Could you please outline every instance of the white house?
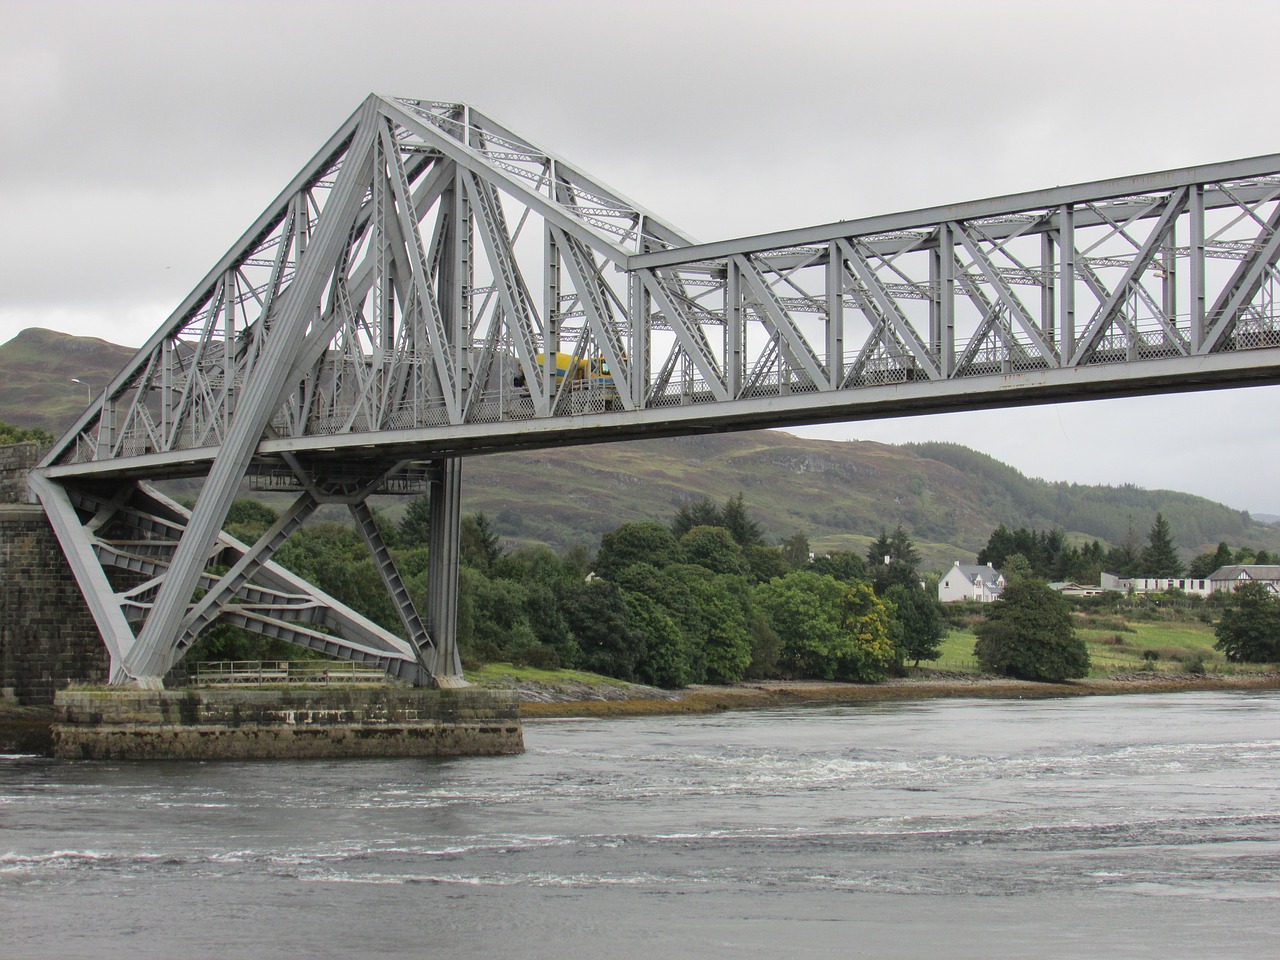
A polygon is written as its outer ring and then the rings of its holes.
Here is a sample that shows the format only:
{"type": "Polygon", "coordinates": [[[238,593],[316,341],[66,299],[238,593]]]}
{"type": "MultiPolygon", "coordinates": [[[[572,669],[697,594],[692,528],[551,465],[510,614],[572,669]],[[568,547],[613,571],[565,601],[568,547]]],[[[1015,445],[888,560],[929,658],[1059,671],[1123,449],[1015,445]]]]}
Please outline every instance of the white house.
{"type": "Polygon", "coordinates": [[[1210,580],[1187,578],[1127,578],[1104,572],[1101,575],[1101,587],[1105,590],[1112,590],[1124,593],[1132,592],[1136,594],[1161,593],[1176,589],[1188,594],[1207,596],[1214,590],[1210,580]]]}
{"type": "Polygon", "coordinates": [[[1232,592],[1243,582],[1260,582],[1265,584],[1272,593],[1280,593],[1280,565],[1252,564],[1250,565],[1230,565],[1224,566],[1210,574],[1209,581],[1213,593],[1221,591],[1232,592]]]}
{"type": "Polygon", "coordinates": [[[942,575],[939,581],[938,592],[940,602],[952,602],[962,600],[976,600],[982,602],[992,602],[998,598],[1006,583],[1005,579],[992,565],[962,564],[957,560],[952,568],[942,575]]]}

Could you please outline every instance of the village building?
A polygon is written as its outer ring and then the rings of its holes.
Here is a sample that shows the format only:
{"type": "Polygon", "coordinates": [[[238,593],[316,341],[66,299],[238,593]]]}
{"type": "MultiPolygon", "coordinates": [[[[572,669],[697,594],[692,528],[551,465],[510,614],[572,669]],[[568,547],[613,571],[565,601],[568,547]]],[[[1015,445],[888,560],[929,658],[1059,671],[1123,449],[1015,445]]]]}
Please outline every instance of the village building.
{"type": "Polygon", "coordinates": [[[1059,593],[1066,596],[1086,597],[1099,595],[1104,589],[1097,585],[1080,584],[1073,581],[1058,581],[1049,583],[1049,587],[1059,593]]]}
{"type": "Polygon", "coordinates": [[[1191,578],[1128,578],[1104,572],[1101,575],[1101,589],[1125,593],[1146,594],[1164,593],[1174,589],[1189,594],[1203,596],[1208,596],[1213,590],[1210,580],[1191,578]]]}
{"type": "Polygon", "coordinates": [[[1210,575],[1211,592],[1234,592],[1241,583],[1252,582],[1260,582],[1266,585],[1272,593],[1280,593],[1280,565],[1260,564],[1228,565],[1221,567],[1210,575]]]}
{"type": "Polygon", "coordinates": [[[992,602],[998,598],[1006,583],[1005,578],[992,565],[964,564],[956,561],[952,568],[943,574],[939,581],[938,592],[940,602],[953,602],[963,600],[975,600],[981,602],[992,602]]]}

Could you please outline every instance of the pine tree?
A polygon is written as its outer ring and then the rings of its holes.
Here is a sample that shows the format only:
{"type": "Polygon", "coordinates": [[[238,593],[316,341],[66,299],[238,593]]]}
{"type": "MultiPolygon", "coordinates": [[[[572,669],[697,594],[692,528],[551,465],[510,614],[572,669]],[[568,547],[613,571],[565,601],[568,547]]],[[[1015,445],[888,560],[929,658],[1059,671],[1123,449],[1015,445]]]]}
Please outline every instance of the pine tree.
{"type": "Polygon", "coordinates": [[[422,495],[409,501],[399,525],[400,542],[406,547],[425,546],[430,542],[430,496],[422,495]]]}
{"type": "Polygon", "coordinates": [[[1150,578],[1175,578],[1181,576],[1184,569],[1173,542],[1169,522],[1158,512],[1150,532],[1148,545],[1143,551],[1140,558],[1140,568],[1142,576],[1150,578]]]}
{"type": "Polygon", "coordinates": [[[736,496],[727,500],[721,513],[723,526],[727,529],[739,546],[745,548],[764,544],[764,537],[759,524],[749,516],[743,493],[739,492],[736,496]]]}
{"type": "Polygon", "coordinates": [[[682,505],[673,519],[670,529],[677,540],[692,529],[698,526],[713,526],[720,527],[725,526],[724,516],[720,509],[707,496],[691,504],[682,505]]]}
{"type": "Polygon", "coordinates": [[[894,584],[913,585],[919,580],[918,567],[922,559],[909,535],[899,524],[891,536],[883,528],[879,536],[869,548],[867,556],[870,576],[877,596],[881,596],[888,587],[894,584]]]}
{"type": "Polygon", "coordinates": [[[460,562],[481,571],[488,571],[490,567],[503,553],[499,536],[493,529],[485,514],[481,511],[463,516],[460,525],[460,541],[459,548],[460,562]]]}

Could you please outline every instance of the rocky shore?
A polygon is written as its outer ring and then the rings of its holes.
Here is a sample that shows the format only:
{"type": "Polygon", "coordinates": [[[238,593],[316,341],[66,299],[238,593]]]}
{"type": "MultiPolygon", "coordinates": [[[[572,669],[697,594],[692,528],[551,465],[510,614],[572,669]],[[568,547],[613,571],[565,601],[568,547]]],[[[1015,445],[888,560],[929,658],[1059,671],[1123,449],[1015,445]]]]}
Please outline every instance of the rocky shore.
{"type": "Polygon", "coordinates": [[[1104,678],[1055,683],[1042,683],[971,674],[922,670],[909,677],[891,679],[875,685],[817,681],[758,681],[726,686],[695,686],[679,691],[665,691],[647,687],[611,685],[607,688],[567,691],[539,685],[520,684],[522,719],[693,714],[734,710],[779,708],[793,706],[949,698],[1036,699],[1085,696],[1232,690],[1280,690],[1280,673],[1237,675],[1137,672],[1104,678]]]}

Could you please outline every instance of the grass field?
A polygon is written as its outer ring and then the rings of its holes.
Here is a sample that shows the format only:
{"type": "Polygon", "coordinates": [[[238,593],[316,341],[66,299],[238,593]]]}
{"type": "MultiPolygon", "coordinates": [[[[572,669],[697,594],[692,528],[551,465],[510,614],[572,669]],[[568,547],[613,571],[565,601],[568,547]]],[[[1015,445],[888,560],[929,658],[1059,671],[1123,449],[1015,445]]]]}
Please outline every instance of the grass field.
{"type": "MultiPolygon", "coordinates": [[[[1228,663],[1222,653],[1213,649],[1215,639],[1212,626],[1195,621],[1171,622],[1116,621],[1100,626],[1095,622],[1084,621],[1077,626],[1077,633],[1087,644],[1092,666],[1090,676],[1101,677],[1151,668],[1158,672],[1185,673],[1192,662],[1201,660],[1205,671],[1212,673],[1242,674],[1268,671],[1271,666],[1228,663]],[[1157,659],[1148,662],[1143,655],[1145,651],[1154,651],[1157,659]]],[[[978,666],[972,654],[976,637],[972,630],[953,628],[943,642],[939,658],[921,665],[946,670],[976,671],[978,666]]]]}
{"type": "Polygon", "coordinates": [[[466,681],[479,687],[508,687],[512,681],[536,684],[569,684],[578,683],[596,686],[630,686],[623,681],[586,672],[563,669],[550,670],[524,665],[515,665],[505,662],[485,664],[473,669],[464,670],[466,681]]]}

